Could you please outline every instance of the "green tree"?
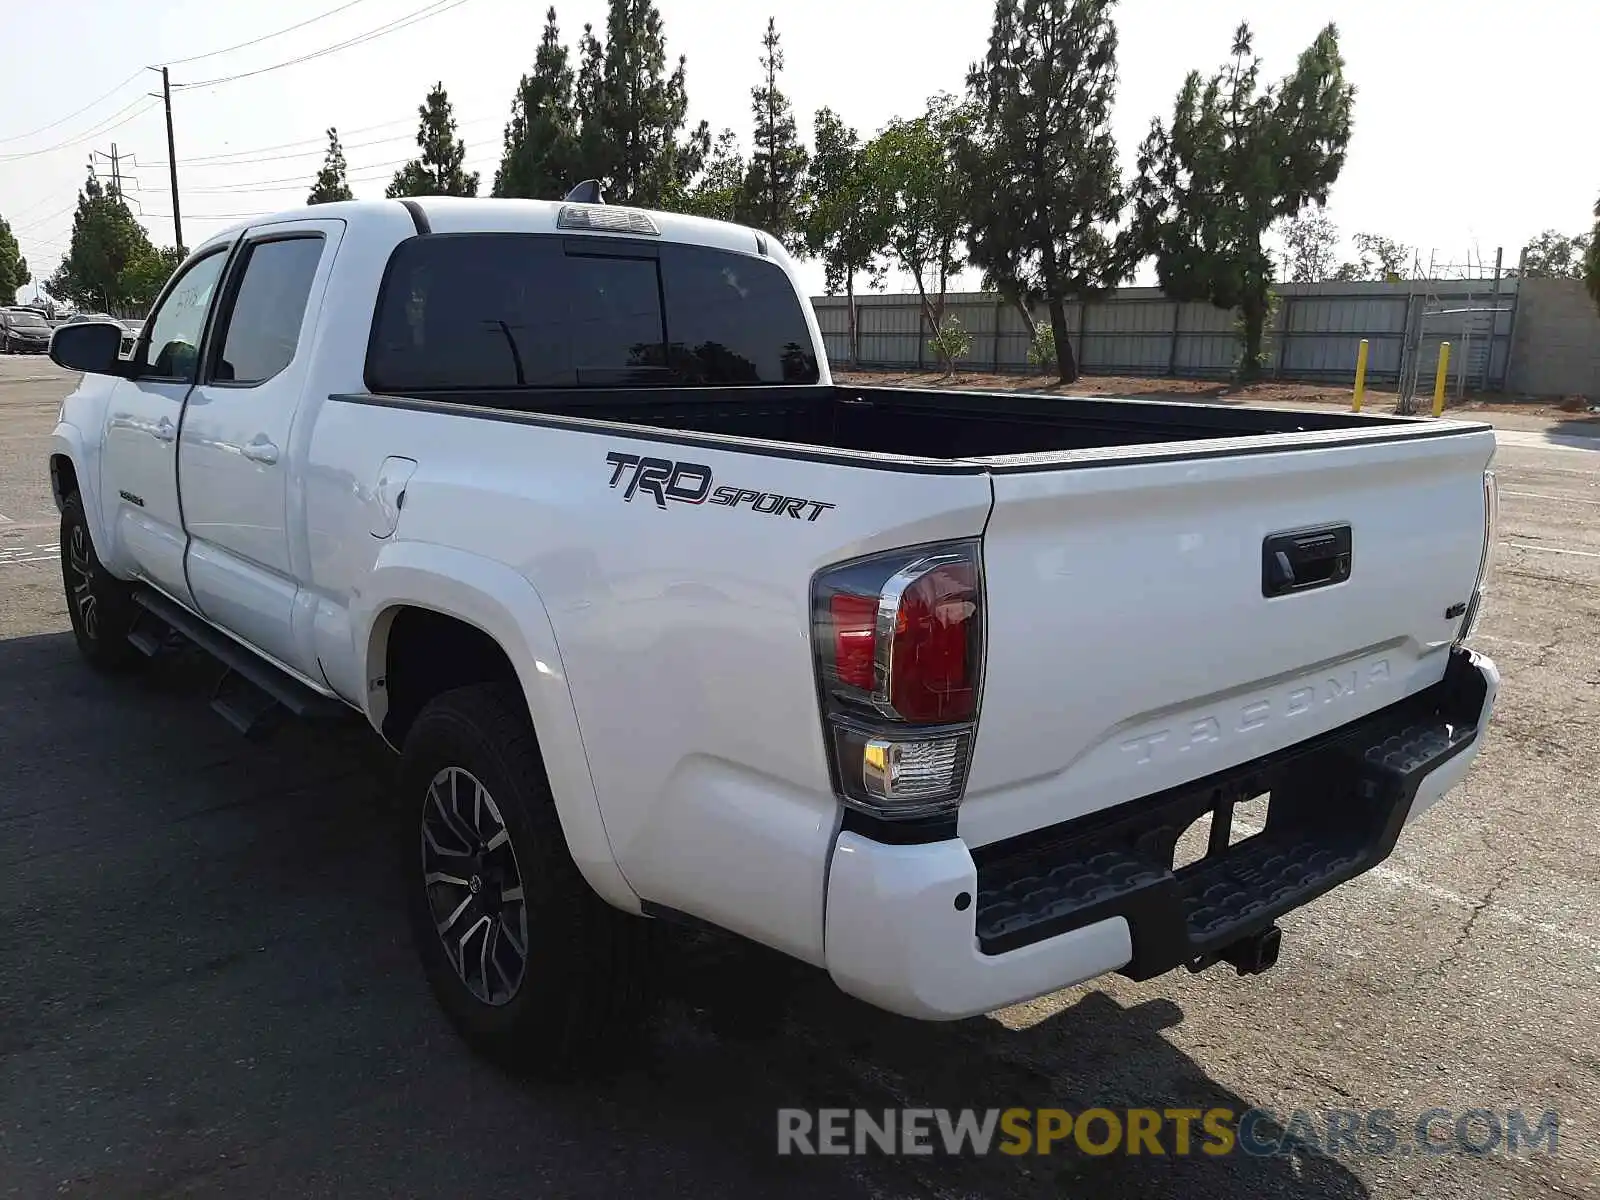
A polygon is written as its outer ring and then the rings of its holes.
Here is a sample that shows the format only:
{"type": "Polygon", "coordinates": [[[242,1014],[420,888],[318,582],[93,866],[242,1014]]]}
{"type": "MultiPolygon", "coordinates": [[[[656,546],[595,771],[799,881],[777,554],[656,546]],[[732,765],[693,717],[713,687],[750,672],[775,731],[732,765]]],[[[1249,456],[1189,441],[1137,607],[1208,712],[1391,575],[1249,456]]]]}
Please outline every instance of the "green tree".
{"type": "Polygon", "coordinates": [[[725,128],[717,137],[711,149],[702,175],[685,197],[682,206],[684,211],[693,215],[725,221],[739,221],[746,170],[745,162],[739,151],[735,132],[725,128]]]}
{"type": "Polygon", "coordinates": [[[1408,277],[1415,254],[1413,247],[1380,235],[1358,233],[1353,236],[1352,241],[1357,252],[1357,261],[1343,263],[1331,278],[1346,281],[1373,281],[1400,280],[1408,277]]]}
{"type": "Polygon", "coordinates": [[[91,171],[78,198],[68,254],[43,288],[52,296],[82,308],[109,311],[150,302],[155,293],[149,288],[149,260],[158,253],[132,213],[117,188],[104,186],[91,171]]]}
{"type": "Polygon", "coordinates": [[[17,290],[31,281],[28,265],[8,222],[0,216],[0,304],[9,305],[14,303],[17,290]]]}
{"type": "Polygon", "coordinates": [[[450,102],[441,81],[436,84],[418,110],[420,119],[417,141],[421,154],[401,167],[386,190],[386,196],[392,198],[436,195],[470,197],[477,196],[479,178],[477,173],[463,171],[466,149],[464,143],[456,135],[457,128],[450,102]]]}
{"type": "Polygon", "coordinates": [[[1315,283],[1331,278],[1335,270],[1335,257],[1339,239],[1338,227],[1322,212],[1305,211],[1283,223],[1284,265],[1290,281],[1297,283],[1315,283]]]}
{"type": "Polygon", "coordinates": [[[1551,278],[1580,279],[1584,277],[1586,259],[1590,246],[1590,235],[1586,233],[1570,236],[1553,229],[1547,229],[1534,238],[1525,248],[1518,274],[1528,278],[1551,278]]]}
{"type": "Polygon", "coordinates": [[[1584,274],[1586,286],[1597,307],[1600,311],[1600,199],[1597,199],[1593,211],[1595,222],[1586,252],[1584,274]]]}
{"type": "Polygon", "coordinates": [[[970,258],[1001,291],[1017,300],[1043,297],[1048,302],[1058,376],[1065,383],[1078,377],[1065,314],[1066,299],[1113,285],[1128,273],[1111,229],[1126,202],[1110,120],[1117,79],[1117,32],[1110,14],[1115,0],[997,0],[986,60],[972,67],[967,78],[978,112],[976,136],[962,149],[968,175],[984,184],[971,190],[970,258]]]}
{"type": "Polygon", "coordinates": [[[966,266],[965,242],[968,232],[970,179],[959,160],[959,147],[971,137],[975,116],[972,107],[943,92],[929,99],[925,113],[913,119],[895,119],[867,145],[864,156],[866,175],[872,184],[866,201],[876,223],[885,231],[884,246],[894,265],[911,276],[919,294],[922,313],[930,331],[943,330],[949,278],[966,266]]]}
{"type": "Polygon", "coordinates": [[[546,13],[546,22],[531,74],[523,74],[512,107],[511,119],[505,129],[502,159],[493,181],[492,196],[560,199],[577,181],[577,117],[574,107],[574,76],[566,47],[561,43],[556,11],[552,6],[546,13]]]}
{"type": "Polygon", "coordinates": [[[676,68],[669,76],[661,17],[652,0],[609,0],[606,40],[603,46],[587,24],[580,45],[575,91],[582,176],[599,180],[610,201],[647,207],[683,207],[710,152],[710,126],[703,122],[686,136],[682,135],[687,115],[686,60],[680,55],[676,68]]]}
{"type": "Polygon", "coordinates": [[[823,262],[827,294],[845,293],[847,300],[848,341],[852,366],[859,360],[859,334],[855,295],[856,277],[865,274],[872,285],[881,286],[883,267],[881,257],[888,237],[878,208],[871,203],[872,187],[864,151],[855,129],[847,127],[830,108],[822,108],[814,117],[814,152],[809,161],[801,226],[806,251],[823,262]]]}
{"type": "Polygon", "coordinates": [[[1157,119],[1140,148],[1131,241],[1136,254],[1154,254],[1161,286],[1172,297],[1240,310],[1242,332],[1239,374],[1244,380],[1259,376],[1263,363],[1263,333],[1275,272],[1263,238],[1274,220],[1294,217],[1311,202],[1322,207],[1344,164],[1351,131],[1354,88],[1346,82],[1336,27],[1330,23],[1300,56],[1296,70],[1275,87],[1259,90],[1260,61],[1253,53],[1249,25],[1241,24],[1234,35],[1231,62],[1208,80],[1191,71],[1177,97],[1170,128],[1157,119]]]}
{"type": "Polygon", "coordinates": [[[336,129],[331,126],[327,131],[329,143],[324,162],[317,176],[306,202],[310,205],[355,199],[348,182],[346,162],[336,129]]]}
{"type": "Polygon", "coordinates": [[[131,262],[122,274],[122,288],[133,306],[147,305],[153,302],[164,285],[184,259],[184,253],[175,247],[152,248],[150,252],[131,262]]]}
{"type": "Polygon", "coordinates": [[[753,149],[744,186],[743,221],[760,227],[782,241],[800,229],[800,197],[808,156],[799,140],[791,103],[778,86],[778,76],[785,64],[774,18],[769,17],[759,60],[764,74],[764,82],[750,90],[754,123],[753,149]]]}

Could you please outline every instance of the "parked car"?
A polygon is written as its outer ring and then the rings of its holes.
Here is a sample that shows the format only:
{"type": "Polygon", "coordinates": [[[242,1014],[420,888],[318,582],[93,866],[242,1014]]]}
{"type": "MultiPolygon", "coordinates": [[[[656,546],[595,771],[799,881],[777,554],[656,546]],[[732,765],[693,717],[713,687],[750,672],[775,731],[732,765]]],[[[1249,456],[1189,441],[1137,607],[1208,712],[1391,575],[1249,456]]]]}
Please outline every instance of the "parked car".
{"type": "Polygon", "coordinates": [[[119,361],[116,336],[94,324],[57,330],[52,357],[85,377],[65,403],[49,452],[70,618],[79,651],[97,669],[124,670],[183,635],[227,664],[213,707],[247,733],[263,731],[268,712],[358,713],[400,754],[396,803],[415,944],[432,989],[463,1034],[492,1053],[561,1072],[626,1042],[650,986],[654,922],[718,926],[826,970],[846,993],[916,1019],[965,1018],[1115,971],[1138,979],[1225,962],[1250,975],[1277,961],[1278,918],[1382,862],[1405,827],[1460,781],[1479,750],[1498,688],[1495,666],[1469,647],[1495,540],[1490,426],[1345,413],[835,385],[790,257],[770,235],[716,221],[594,204],[428,198],[340,203],[264,218],[208,239],[163,290],[136,361],[119,361]],[[1206,853],[1177,865],[1179,835],[1210,820],[1206,853]],[[1235,805],[1267,795],[1261,828],[1234,825],[1235,805]]]}
{"type": "Polygon", "coordinates": [[[51,335],[50,327],[44,318],[32,310],[23,308],[7,308],[0,311],[0,351],[7,354],[18,353],[46,353],[49,347],[51,335]]]}

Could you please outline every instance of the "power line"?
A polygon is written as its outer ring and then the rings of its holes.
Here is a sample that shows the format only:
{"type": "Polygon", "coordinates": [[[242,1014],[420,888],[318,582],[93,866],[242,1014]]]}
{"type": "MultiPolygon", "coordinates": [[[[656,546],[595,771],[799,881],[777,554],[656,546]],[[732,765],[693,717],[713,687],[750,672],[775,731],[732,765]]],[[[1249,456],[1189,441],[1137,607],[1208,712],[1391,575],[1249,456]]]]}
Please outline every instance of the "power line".
{"type": "Polygon", "coordinates": [[[373,40],[448,11],[468,1],[466,0],[433,0],[433,2],[402,17],[362,34],[313,52],[254,70],[186,84],[176,85],[186,90],[214,86],[260,75],[323,57],[373,40]]]}
{"type": "MultiPolygon", "coordinates": [[[[277,154],[261,154],[256,157],[231,157],[225,162],[212,160],[225,157],[221,155],[181,159],[178,165],[186,170],[197,167],[230,167],[322,156],[327,148],[326,134],[321,138],[281,144],[285,147],[314,143],[314,148],[291,153],[277,154]]],[[[341,139],[341,150],[358,149],[400,141],[414,141],[414,131],[358,142],[346,142],[341,139]]],[[[503,117],[487,116],[457,123],[457,132],[491,122],[503,123],[503,117]]],[[[416,125],[417,118],[409,117],[395,121],[351,130],[350,133],[360,133],[392,125],[416,125]]],[[[233,152],[232,155],[249,155],[276,148],[271,146],[233,152]]],[[[164,161],[138,162],[140,167],[163,168],[169,165],[164,161]]]]}
{"type": "Polygon", "coordinates": [[[133,121],[154,106],[154,100],[148,97],[140,97],[87,133],[39,150],[0,155],[0,163],[24,160],[95,140],[104,135],[133,121]],[[136,110],[122,120],[116,120],[131,109],[136,110]]]}
{"type": "Polygon", "coordinates": [[[261,43],[328,18],[366,1],[367,0],[348,0],[345,3],[300,22],[234,45],[203,53],[173,60],[166,60],[163,65],[171,67],[225,54],[261,43]]]}
{"type": "Polygon", "coordinates": [[[137,71],[109,91],[79,109],[56,121],[24,134],[11,135],[0,139],[0,145],[29,138],[54,129],[97,106],[139,78],[142,72],[137,71]]]}

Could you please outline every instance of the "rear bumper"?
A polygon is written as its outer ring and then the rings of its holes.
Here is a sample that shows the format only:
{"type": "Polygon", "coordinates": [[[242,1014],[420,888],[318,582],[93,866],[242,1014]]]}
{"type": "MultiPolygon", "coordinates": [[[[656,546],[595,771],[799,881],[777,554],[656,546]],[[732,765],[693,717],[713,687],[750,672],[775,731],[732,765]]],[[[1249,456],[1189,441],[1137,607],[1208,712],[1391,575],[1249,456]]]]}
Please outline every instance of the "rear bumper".
{"type": "Polygon", "coordinates": [[[839,836],[829,874],[825,950],[827,969],[843,990],[888,1010],[923,1019],[955,1019],[989,1011],[1114,971],[1142,980],[1182,965],[1201,970],[1234,945],[1261,933],[1285,914],[1379,864],[1391,851],[1403,827],[1459,782],[1476,756],[1492,710],[1500,677],[1489,659],[1458,648],[1440,684],[1321,737],[1195,783],[972,851],[959,838],[922,845],[886,845],[847,831],[839,836]],[[1218,824],[1234,804],[1266,792],[1272,796],[1265,828],[1174,872],[1173,848],[1182,832],[1207,811],[1218,824]]]}

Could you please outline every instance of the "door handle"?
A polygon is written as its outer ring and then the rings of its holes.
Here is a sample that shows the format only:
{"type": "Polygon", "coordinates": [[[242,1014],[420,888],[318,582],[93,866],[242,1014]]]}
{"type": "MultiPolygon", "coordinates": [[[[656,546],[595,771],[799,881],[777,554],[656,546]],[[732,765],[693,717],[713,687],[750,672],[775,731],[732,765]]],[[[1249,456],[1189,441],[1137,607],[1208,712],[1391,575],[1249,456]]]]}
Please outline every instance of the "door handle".
{"type": "Polygon", "coordinates": [[[169,443],[175,440],[177,433],[177,426],[168,418],[163,416],[149,432],[160,441],[169,443]]]}
{"type": "Polygon", "coordinates": [[[259,436],[242,448],[242,454],[246,459],[267,465],[275,464],[278,460],[279,454],[279,447],[268,440],[263,436],[259,436]]]}

